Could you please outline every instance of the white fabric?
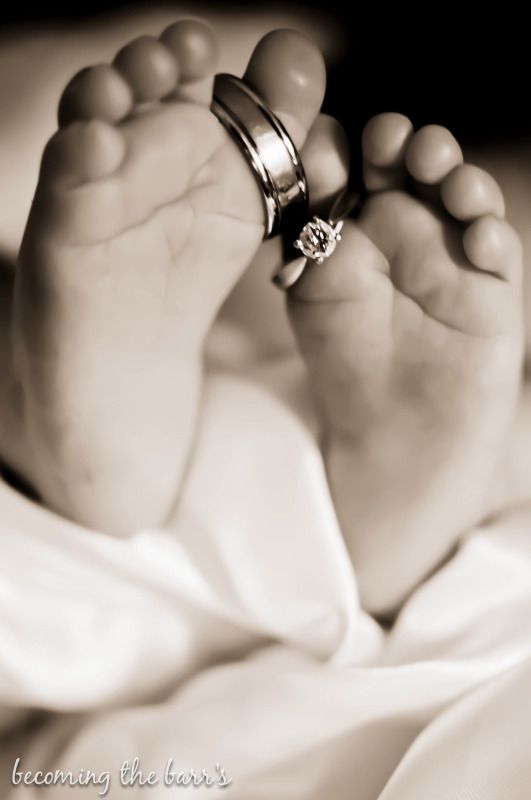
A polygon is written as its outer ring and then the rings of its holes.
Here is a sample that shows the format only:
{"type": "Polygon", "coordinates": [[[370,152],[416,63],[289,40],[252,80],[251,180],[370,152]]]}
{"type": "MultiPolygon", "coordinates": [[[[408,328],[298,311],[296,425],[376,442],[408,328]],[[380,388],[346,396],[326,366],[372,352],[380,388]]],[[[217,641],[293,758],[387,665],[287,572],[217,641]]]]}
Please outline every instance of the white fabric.
{"type": "MultiPolygon", "coordinates": [[[[530,800],[531,766],[527,744],[531,727],[531,507],[509,513],[467,537],[456,556],[412,596],[391,632],[385,632],[359,607],[355,579],[337,524],[309,418],[300,413],[302,378],[292,359],[256,371],[251,381],[223,371],[210,375],[201,431],[182,500],[170,531],[143,531],[123,541],[75,526],[0,486],[0,727],[8,731],[0,757],[0,795],[11,800],[36,797],[36,787],[9,786],[13,761],[20,755],[24,769],[110,770],[110,797],[137,795],[118,783],[121,761],[139,756],[143,770],[161,773],[170,756],[180,769],[214,770],[217,761],[233,780],[225,795],[232,798],[399,800],[530,800]],[[32,729],[16,728],[26,710],[61,712],[32,729]]],[[[145,790],[152,800],[188,791],[194,798],[217,795],[215,788],[177,789],[158,785],[145,790]]],[[[45,797],[97,797],[96,790],[54,787],[45,797]]]]}

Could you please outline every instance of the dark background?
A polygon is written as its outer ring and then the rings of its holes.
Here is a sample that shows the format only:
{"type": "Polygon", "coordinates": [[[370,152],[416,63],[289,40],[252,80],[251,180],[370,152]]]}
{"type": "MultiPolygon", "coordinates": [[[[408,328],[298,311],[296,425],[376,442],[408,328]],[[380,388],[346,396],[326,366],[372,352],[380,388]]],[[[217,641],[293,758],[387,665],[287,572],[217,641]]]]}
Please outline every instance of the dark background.
{"type": "MultiPolygon", "coordinates": [[[[380,111],[394,110],[409,114],[416,126],[431,122],[447,125],[464,141],[484,142],[531,134],[531,114],[528,83],[531,34],[524,11],[513,11],[509,5],[501,4],[494,10],[486,6],[467,10],[464,4],[455,8],[449,4],[425,4],[421,7],[374,4],[346,4],[321,0],[299,3],[302,13],[311,14],[313,9],[319,9],[338,19],[347,33],[350,42],[349,53],[330,77],[330,86],[325,109],[339,117],[354,136],[369,116],[380,111]]],[[[132,5],[127,1],[79,0],[67,6],[55,0],[51,0],[36,7],[14,3],[0,11],[0,24],[57,20],[81,21],[94,13],[132,5]]],[[[238,9],[239,3],[210,0],[208,6],[238,9]]],[[[252,3],[252,8],[271,7],[271,2],[252,3]]],[[[241,7],[250,8],[250,4],[241,2],[241,7]]]]}

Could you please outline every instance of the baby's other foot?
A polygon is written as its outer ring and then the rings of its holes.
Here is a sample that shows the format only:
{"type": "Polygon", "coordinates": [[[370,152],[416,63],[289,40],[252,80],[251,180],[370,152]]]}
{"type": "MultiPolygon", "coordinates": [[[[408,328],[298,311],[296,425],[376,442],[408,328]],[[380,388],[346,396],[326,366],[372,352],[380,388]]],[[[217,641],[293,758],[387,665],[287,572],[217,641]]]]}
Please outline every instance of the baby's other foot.
{"type": "Polygon", "coordinates": [[[521,249],[518,237],[504,218],[503,192],[488,173],[464,162],[461,149],[451,134],[440,126],[428,126],[414,133],[410,121],[400,114],[382,114],[369,121],[363,135],[364,176],[368,197],[357,220],[345,223],[342,241],[328,263],[310,266],[289,294],[290,315],[321,412],[324,451],[331,490],[359,580],[362,602],[373,612],[385,612],[397,606],[414,586],[450,552],[460,535],[483,517],[493,473],[518,396],[523,342],[521,303],[521,249]]]}
{"type": "MultiPolygon", "coordinates": [[[[67,87],[59,105],[59,129],[45,149],[39,182],[21,250],[15,289],[14,361],[23,396],[23,426],[31,459],[29,478],[50,507],[88,526],[120,533],[165,522],[175,502],[192,441],[200,401],[202,344],[217,310],[260,246],[264,232],[264,213],[261,196],[249,164],[210,110],[217,42],[209,28],[197,21],[183,21],[169,27],[160,38],[142,37],[120,50],[112,65],[100,65],[80,72],[67,87]]],[[[262,39],[252,56],[245,75],[285,124],[299,148],[321,107],[326,75],[319,50],[295,31],[277,31],[262,39]]]]}

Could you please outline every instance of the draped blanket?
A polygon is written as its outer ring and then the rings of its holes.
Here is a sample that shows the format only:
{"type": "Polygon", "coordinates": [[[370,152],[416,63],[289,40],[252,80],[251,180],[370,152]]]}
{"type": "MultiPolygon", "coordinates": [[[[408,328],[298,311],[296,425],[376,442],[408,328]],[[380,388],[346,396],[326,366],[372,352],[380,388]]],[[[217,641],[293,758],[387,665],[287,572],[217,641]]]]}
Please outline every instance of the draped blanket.
{"type": "Polygon", "coordinates": [[[291,357],[262,365],[248,379],[221,369],[208,374],[200,432],[182,496],[168,530],[144,530],[124,541],[81,528],[30,502],[3,483],[0,488],[0,795],[7,800],[41,797],[130,797],[143,790],[147,798],[226,796],[239,799],[332,800],[530,800],[531,788],[531,506],[511,511],[465,536],[456,555],[413,594],[390,629],[383,629],[359,607],[355,575],[334,514],[298,367],[291,357]]]}

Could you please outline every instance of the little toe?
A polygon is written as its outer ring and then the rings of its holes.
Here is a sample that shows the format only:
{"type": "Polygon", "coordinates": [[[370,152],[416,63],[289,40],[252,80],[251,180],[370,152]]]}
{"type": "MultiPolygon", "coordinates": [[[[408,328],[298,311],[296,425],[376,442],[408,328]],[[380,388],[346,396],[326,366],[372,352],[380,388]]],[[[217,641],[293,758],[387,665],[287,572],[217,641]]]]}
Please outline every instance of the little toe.
{"type": "Polygon", "coordinates": [[[464,233],[463,240],[463,246],[467,257],[473,266],[480,270],[490,273],[504,280],[519,285],[522,277],[522,245],[517,233],[507,221],[490,215],[480,217],[470,224],[464,233]]]}
{"type": "Polygon", "coordinates": [[[326,71],[323,57],[317,46],[297,31],[291,30],[276,30],[263,37],[254,50],[245,73],[244,78],[276,113],[286,126],[296,146],[300,147],[304,143],[308,130],[319,113],[324,96],[326,81],[326,71]]]}
{"type": "Polygon", "coordinates": [[[301,156],[306,174],[311,212],[322,216],[326,215],[337,196],[344,188],[348,182],[350,155],[348,139],[345,131],[341,124],[334,118],[328,115],[320,114],[311,128],[305,143],[301,151],[301,156]]]}
{"type": "Polygon", "coordinates": [[[103,64],[87,68],[78,73],[65,88],[59,104],[58,115],[59,126],[64,126],[76,120],[87,119],[98,119],[113,123],[119,122],[129,114],[133,106],[133,93],[127,82],[112,66],[103,64]]]}
{"type": "Polygon", "coordinates": [[[503,218],[505,213],[505,204],[502,192],[498,184],[488,172],[476,166],[469,164],[461,164],[449,173],[441,185],[441,199],[446,209],[452,216],[461,221],[471,221],[481,216],[488,215],[503,218]]]}
{"type": "Polygon", "coordinates": [[[416,132],[410,140],[406,154],[406,166],[412,178],[421,184],[431,186],[441,183],[452,170],[463,162],[463,154],[458,142],[448,129],[438,125],[427,125],[416,132]]]}
{"type": "Polygon", "coordinates": [[[179,70],[177,62],[171,51],[160,41],[154,37],[145,35],[135,39],[119,51],[114,60],[114,66],[125,79],[131,88],[135,101],[141,103],[156,101],[170,94],[177,86],[179,70]]]}
{"type": "Polygon", "coordinates": [[[161,41],[173,55],[179,67],[179,86],[177,91],[179,99],[186,99],[209,105],[211,101],[214,75],[215,69],[218,61],[219,51],[218,41],[211,27],[201,20],[191,19],[186,19],[177,22],[169,26],[160,36],[161,41]]]}
{"type": "Polygon", "coordinates": [[[126,146],[125,141],[119,130],[101,119],[89,121],[78,121],[60,130],[52,137],[44,151],[41,168],[41,182],[47,186],[53,185],[67,187],[77,186],[88,181],[97,180],[108,176],[117,170],[124,160],[126,146]]]}
{"type": "Polygon", "coordinates": [[[365,126],[362,135],[363,176],[365,185],[368,191],[375,191],[400,188],[405,182],[406,174],[404,163],[407,147],[413,134],[413,127],[411,122],[405,115],[391,112],[380,114],[370,119],[365,126]]]}

